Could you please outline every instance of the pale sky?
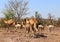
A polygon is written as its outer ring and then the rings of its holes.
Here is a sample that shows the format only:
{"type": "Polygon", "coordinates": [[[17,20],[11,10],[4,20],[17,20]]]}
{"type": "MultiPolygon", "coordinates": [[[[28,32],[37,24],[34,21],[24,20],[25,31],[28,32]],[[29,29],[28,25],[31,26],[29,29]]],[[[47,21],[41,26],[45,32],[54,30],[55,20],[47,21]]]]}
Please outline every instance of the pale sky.
{"type": "MultiPolygon", "coordinates": [[[[37,11],[43,16],[41,17],[47,18],[49,12],[50,13],[53,15],[55,15],[56,18],[60,17],[60,0],[29,0],[29,2],[28,6],[30,14],[28,15],[29,17],[35,14],[33,13],[36,11],[37,11]]],[[[3,16],[1,12],[5,7],[4,5],[9,2],[6,2],[9,0],[0,0],[0,17],[4,17],[3,16]]]]}

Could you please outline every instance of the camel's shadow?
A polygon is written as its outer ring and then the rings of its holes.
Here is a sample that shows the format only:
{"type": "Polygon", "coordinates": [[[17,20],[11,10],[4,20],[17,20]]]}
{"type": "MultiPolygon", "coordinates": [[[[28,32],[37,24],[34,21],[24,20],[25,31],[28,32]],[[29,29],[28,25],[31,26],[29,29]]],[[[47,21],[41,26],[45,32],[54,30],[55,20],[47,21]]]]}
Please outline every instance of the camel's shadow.
{"type": "Polygon", "coordinates": [[[41,38],[39,37],[47,38],[47,36],[46,35],[37,33],[38,34],[34,34],[34,38],[41,38]]]}

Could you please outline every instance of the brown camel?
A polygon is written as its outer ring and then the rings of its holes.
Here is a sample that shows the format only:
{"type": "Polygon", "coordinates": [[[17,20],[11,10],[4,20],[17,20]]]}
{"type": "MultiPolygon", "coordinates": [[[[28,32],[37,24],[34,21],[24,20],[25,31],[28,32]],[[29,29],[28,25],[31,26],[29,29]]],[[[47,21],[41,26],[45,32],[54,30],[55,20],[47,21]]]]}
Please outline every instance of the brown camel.
{"type": "Polygon", "coordinates": [[[8,19],[10,20],[4,20],[4,22],[8,27],[14,25],[15,23],[13,19],[8,19]]]}

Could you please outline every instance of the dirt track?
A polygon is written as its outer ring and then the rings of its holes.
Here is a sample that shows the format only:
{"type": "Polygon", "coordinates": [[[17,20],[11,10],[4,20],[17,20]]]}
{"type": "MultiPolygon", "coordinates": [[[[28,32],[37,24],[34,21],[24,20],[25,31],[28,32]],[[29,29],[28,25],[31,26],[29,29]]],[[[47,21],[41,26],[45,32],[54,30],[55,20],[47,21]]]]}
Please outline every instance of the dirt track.
{"type": "Polygon", "coordinates": [[[0,42],[60,42],[60,28],[59,27],[55,28],[52,32],[47,32],[46,30],[43,32],[45,36],[46,35],[48,37],[42,37],[38,38],[28,37],[25,35],[26,34],[21,31],[23,30],[18,30],[17,32],[15,31],[16,32],[12,31],[2,30],[0,28],[0,42]],[[22,32],[22,33],[21,34],[21,32],[22,32]]]}

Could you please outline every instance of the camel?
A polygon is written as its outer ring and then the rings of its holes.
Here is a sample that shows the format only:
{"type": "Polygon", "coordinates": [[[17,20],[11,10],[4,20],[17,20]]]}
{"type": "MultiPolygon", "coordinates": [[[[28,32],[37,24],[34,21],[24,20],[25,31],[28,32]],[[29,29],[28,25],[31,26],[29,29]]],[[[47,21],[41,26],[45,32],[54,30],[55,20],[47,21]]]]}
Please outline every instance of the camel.
{"type": "Polygon", "coordinates": [[[8,19],[10,20],[4,20],[4,22],[8,27],[14,25],[15,25],[15,23],[13,19],[8,19]]]}
{"type": "Polygon", "coordinates": [[[34,31],[38,32],[38,30],[36,26],[37,22],[38,21],[34,18],[30,18],[29,20],[31,27],[30,25],[30,30],[36,30],[34,31]]]}
{"type": "Polygon", "coordinates": [[[29,19],[24,19],[22,23],[22,27],[26,29],[25,30],[27,31],[28,34],[30,30],[30,26],[29,19]]]}
{"type": "Polygon", "coordinates": [[[32,18],[28,18],[30,19],[24,19],[24,21],[22,23],[23,27],[27,30],[28,34],[30,30],[31,31],[33,32],[36,31],[37,33],[38,29],[36,27],[36,23],[37,23],[36,19],[32,18]]]}
{"type": "Polygon", "coordinates": [[[48,28],[50,32],[54,29],[54,26],[53,25],[50,25],[46,27],[48,28]]]}
{"type": "Polygon", "coordinates": [[[42,25],[38,25],[38,29],[41,29],[42,32],[44,30],[44,26],[42,25]]]}
{"type": "Polygon", "coordinates": [[[16,29],[19,28],[21,28],[21,25],[19,24],[17,24],[15,25],[16,29]]]}

